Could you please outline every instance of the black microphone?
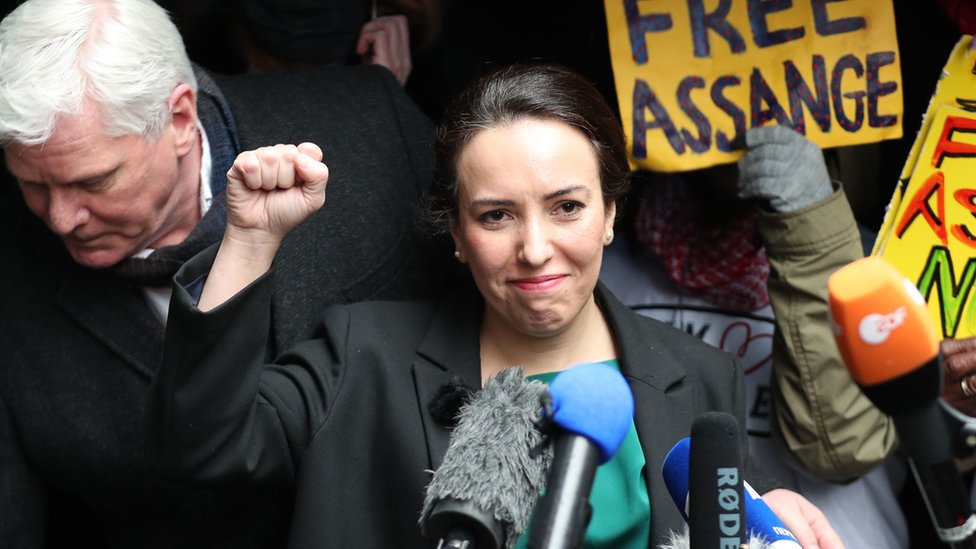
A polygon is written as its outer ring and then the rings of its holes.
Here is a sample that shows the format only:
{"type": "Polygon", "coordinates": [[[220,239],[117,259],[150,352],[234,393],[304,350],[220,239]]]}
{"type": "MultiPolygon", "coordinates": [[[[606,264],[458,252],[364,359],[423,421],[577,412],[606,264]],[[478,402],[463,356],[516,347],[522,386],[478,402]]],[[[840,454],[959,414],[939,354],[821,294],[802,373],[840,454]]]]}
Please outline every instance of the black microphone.
{"type": "Polygon", "coordinates": [[[742,450],[737,420],[729,413],[707,412],[695,419],[692,428],[692,435],[676,443],[668,453],[662,465],[662,474],[669,493],[688,524],[690,533],[685,537],[673,532],[671,546],[675,548],[705,548],[728,547],[738,549],[742,543],[751,548],[784,549],[801,549],[795,537],[742,476],[742,450]]]}
{"type": "Polygon", "coordinates": [[[597,466],[609,460],[617,452],[633,422],[634,404],[632,393],[626,381],[617,369],[602,363],[583,363],[562,371],[550,383],[551,406],[547,414],[557,428],[554,434],[554,455],[544,494],[535,510],[529,531],[528,548],[533,549],[561,549],[581,547],[591,513],[588,500],[597,466]]]}
{"type": "Polygon", "coordinates": [[[679,442],[669,453],[664,462],[662,472],[670,494],[689,524],[691,549],[713,549],[719,547],[740,547],[745,540],[742,465],[742,454],[737,421],[731,414],[716,412],[706,412],[695,419],[692,425],[690,442],[679,442]]]}
{"type": "Polygon", "coordinates": [[[420,521],[422,530],[427,537],[439,541],[438,548],[477,549],[513,548],[525,528],[552,459],[552,453],[538,427],[542,414],[542,402],[548,391],[544,382],[525,380],[519,368],[508,368],[487,381],[482,390],[474,394],[460,410],[458,420],[442,463],[428,485],[420,521]]]}
{"type": "Polygon", "coordinates": [[[942,371],[938,358],[939,346],[934,324],[916,287],[892,266],[880,258],[872,256],[854,262],[836,271],[828,280],[829,309],[838,346],[849,371],[864,393],[881,411],[891,416],[902,445],[909,457],[913,472],[940,540],[957,548],[975,548],[976,517],[971,508],[966,490],[954,461],[953,434],[939,404],[942,387],[942,371]]]}
{"type": "Polygon", "coordinates": [[[719,547],[737,547],[743,543],[744,511],[743,501],[742,456],[738,425],[734,417],[729,414],[716,412],[707,412],[697,417],[692,424],[689,463],[689,520],[691,549],[711,549],[719,547]]]}

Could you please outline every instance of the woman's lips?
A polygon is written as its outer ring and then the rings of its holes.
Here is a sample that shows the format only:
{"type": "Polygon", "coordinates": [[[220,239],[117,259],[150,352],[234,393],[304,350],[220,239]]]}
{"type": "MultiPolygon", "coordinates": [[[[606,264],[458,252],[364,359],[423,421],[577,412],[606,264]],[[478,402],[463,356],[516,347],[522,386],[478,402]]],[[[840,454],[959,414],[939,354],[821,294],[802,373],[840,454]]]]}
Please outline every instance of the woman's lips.
{"type": "Polygon", "coordinates": [[[546,275],[520,279],[512,281],[515,286],[521,290],[526,291],[543,291],[551,289],[559,285],[565,279],[565,275],[546,275]]]}

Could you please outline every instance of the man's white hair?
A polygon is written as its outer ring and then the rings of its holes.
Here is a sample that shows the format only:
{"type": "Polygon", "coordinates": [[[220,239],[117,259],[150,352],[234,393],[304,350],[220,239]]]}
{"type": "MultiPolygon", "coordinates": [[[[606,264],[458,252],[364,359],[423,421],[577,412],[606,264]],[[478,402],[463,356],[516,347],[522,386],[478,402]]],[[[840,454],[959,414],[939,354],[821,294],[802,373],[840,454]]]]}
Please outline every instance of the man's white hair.
{"type": "Polygon", "coordinates": [[[154,141],[170,120],[169,98],[176,85],[187,83],[196,91],[197,83],[180,34],[164,9],[151,0],[27,0],[0,22],[0,146],[15,141],[28,146],[43,144],[53,135],[58,116],[78,115],[86,99],[91,99],[98,108],[107,136],[140,134],[154,141]]]}

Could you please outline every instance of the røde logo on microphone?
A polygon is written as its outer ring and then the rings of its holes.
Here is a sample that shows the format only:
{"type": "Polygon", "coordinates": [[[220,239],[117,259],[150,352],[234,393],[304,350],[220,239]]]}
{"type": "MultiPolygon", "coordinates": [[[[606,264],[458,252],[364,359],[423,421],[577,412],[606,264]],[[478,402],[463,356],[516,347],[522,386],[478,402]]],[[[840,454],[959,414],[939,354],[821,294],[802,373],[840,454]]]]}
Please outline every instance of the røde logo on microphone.
{"type": "Polygon", "coordinates": [[[865,343],[872,345],[878,345],[884,343],[889,337],[891,332],[903,324],[908,315],[907,309],[903,306],[890,313],[886,314],[873,313],[865,316],[860,322],[858,331],[861,338],[865,343]]]}
{"type": "Polygon", "coordinates": [[[742,538],[742,526],[739,511],[741,503],[740,495],[737,489],[739,474],[738,467],[721,467],[716,470],[717,475],[718,501],[719,507],[727,513],[720,513],[718,518],[720,530],[724,537],[721,538],[722,548],[739,548],[742,538]]]}

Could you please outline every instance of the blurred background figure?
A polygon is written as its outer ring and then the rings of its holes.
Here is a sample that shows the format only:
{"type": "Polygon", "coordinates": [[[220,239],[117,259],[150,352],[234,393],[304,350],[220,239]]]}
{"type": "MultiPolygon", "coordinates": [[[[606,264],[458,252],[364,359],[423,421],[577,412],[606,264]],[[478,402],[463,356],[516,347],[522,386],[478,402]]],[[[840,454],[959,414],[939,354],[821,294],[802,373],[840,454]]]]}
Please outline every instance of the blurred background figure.
{"type": "Polygon", "coordinates": [[[238,46],[250,70],[267,70],[322,65],[367,63],[381,65],[392,71],[402,85],[407,82],[412,68],[408,22],[405,15],[379,15],[375,3],[368,7],[360,0],[240,0],[242,24],[238,36],[238,46]]]}

